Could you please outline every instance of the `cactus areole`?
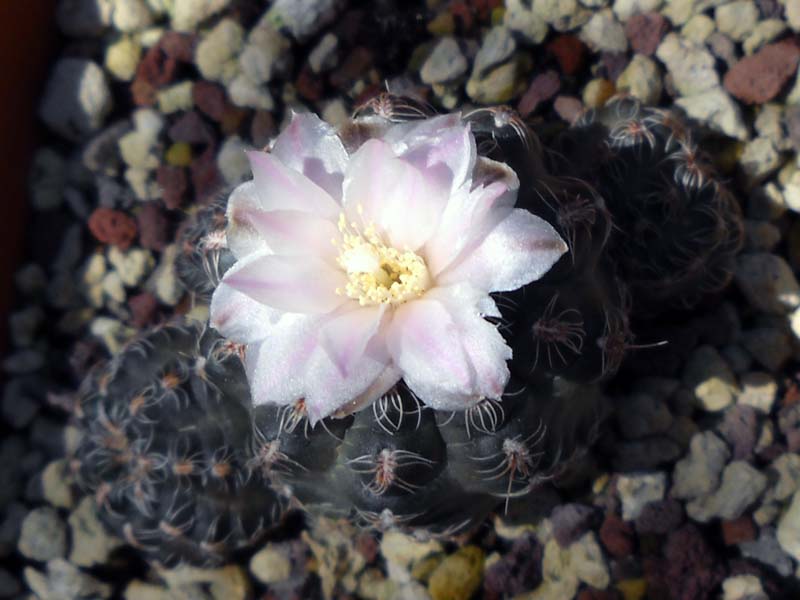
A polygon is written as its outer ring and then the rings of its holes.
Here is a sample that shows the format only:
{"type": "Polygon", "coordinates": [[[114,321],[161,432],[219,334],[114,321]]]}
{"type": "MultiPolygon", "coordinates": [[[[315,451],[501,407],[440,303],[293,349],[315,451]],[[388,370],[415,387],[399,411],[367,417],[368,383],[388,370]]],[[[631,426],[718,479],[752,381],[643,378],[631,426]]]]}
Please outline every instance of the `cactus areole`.
{"type": "Polygon", "coordinates": [[[475,136],[459,113],[400,123],[373,117],[374,136],[359,144],[346,144],[334,129],[313,114],[296,114],[269,151],[248,153],[254,178],[235,189],[228,202],[227,242],[237,260],[213,294],[210,323],[225,337],[246,345],[247,372],[254,404],[290,405],[303,398],[311,424],[329,415],[347,413],[373,403],[402,379],[414,395],[433,409],[464,410],[485,399],[500,399],[509,378],[507,363],[513,353],[496,326],[484,318],[501,316],[490,293],[512,291],[540,278],[569,248],[547,220],[515,206],[520,180],[509,166],[477,155],[475,136]]]}

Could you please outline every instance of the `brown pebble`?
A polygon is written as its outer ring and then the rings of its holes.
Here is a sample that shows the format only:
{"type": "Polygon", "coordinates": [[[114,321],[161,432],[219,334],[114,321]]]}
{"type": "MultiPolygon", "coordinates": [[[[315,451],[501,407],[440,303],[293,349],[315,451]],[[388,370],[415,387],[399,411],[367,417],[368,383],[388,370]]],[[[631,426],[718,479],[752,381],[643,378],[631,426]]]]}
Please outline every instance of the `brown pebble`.
{"type": "Polygon", "coordinates": [[[295,82],[295,86],[298,94],[303,98],[310,101],[316,102],[322,97],[324,89],[322,80],[306,66],[301,71],[295,82]]]}
{"type": "Polygon", "coordinates": [[[736,519],[722,521],[721,524],[723,539],[726,545],[731,546],[743,542],[754,540],[757,534],[756,527],[753,521],[749,515],[744,515],[736,519]]]}
{"type": "Polygon", "coordinates": [[[617,515],[613,513],[608,513],[599,531],[600,538],[603,544],[611,555],[617,558],[622,558],[631,554],[634,548],[633,529],[631,525],[623,520],[617,515]]]}
{"type": "Polygon", "coordinates": [[[256,112],[253,117],[251,124],[250,133],[252,142],[257,148],[266,147],[270,140],[276,133],[276,127],[274,118],[271,112],[262,110],[256,112]]]}
{"type": "Polygon", "coordinates": [[[180,117],[168,130],[168,134],[171,139],[176,142],[183,142],[191,144],[205,144],[214,142],[214,134],[211,128],[205,121],[197,111],[189,111],[180,117]]]}
{"type": "Polygon", "coordinates": [[[736,98],[747,104],[758,104],[768,102],[777,96],[790,78],[795,74],[800,56],[800,49],[793,43],[789,41],[782,41],[777,43],[767,45],[752,56],[746,57],[736,63],[725,75],[723,82],[726,89],[736,98]]]}
{"type": "Polygon", "coordinates": [[[625,32],[633,50],[638,53],[648,56],[653,55],[657,49],[663,37],[669,29],[669,23],[660,13],[652,12],[633,15],[626,24],[625,28],[625,32]]]}
{"type": "Polygon", "coordinates": [[[190,63],[194,61],[194,53],[196,40],[196,36],[191,34],[185,34],[173,31],[167,31],[159,40],[158,45],[167,56],[181,62],[190,63]]]}
{"type": "Polygon", "coordinates": [[[560,89],[560,78],[558,74],[555,70],[549,70],[535,76],[527,90],[523,95],[518,105],[518,111],[522,117],[526,117],[535,111],[539,104],[552,98],[557,94],[560,89]]]}
{"type": "Polygon", "coordinates": [[[157,251],[161,251],[167,246],[169,224],[167,219],[157,202],[148,202],[142,208],[137,216],[137,221],[140,234],[140,243],[144,248],[157,251]]]}
{"type": "Polygon", "coordinates": [[[221,120],[229,104],[224,89],[220,86],[210,82],[201,80],[196,82],[193,86],[192,93],[194,103],[198,110],[216,122],[221,120]]]}
{"type": "Polygon", "coordinates": [[[158,44],[147,51],[137,67],[136,74],[130,88],[134,103],[138,106],[152,106],[156,100],[156,94],[159,88],[173,81],[177,70],[178,62],[175,58],[168,56],[158,44]]]}
{"type": "Polygon", "coordinates": [[[145,292],[132,296],[128,300],[128,305],[131,312],[131,320],[134,326],[139,327],[144,327],[153,323],[156,312],[158,306],[158,302],[154,295],[148,292],[145,292]]]}
{"type": "Polygon", "coordinates": [[[578,37],[568,34],[563,34],[558,36],[547,45],[547,49],[555,58],[563,74],[568,75],[573,75],[579,71],[584,63],[587,49],[585,45],[578,37]]]}
{"type": "Polygon", "coordinates": [[[98,241],[116,246],[122,250],[129,248],[137,234],[137,225],[135,220],[125,213],[105,207],[96,208],[89,218],[88,225],[91,232],[98,241]]]}
{"type": "Polygon", "coordinates": [[[557,114],[565,121],[571,124],[581,115],[584,109],[583,105],[580,99],[570,96],[560,95],[555,100],[553,106],[557,114]]]}
{"type": "Polygon", "coordinates": [[[348,89],[355,81],[364,76],[372,65],[373,61],[372,52],[366,48],[360,46],[353,49],[347,56],[340,67],[330,75],[330,80],[332,85],[337,88],[342,89],[348,89]]]}
{"type": "Polygon", "coordinates": [[[196,200],[201,204],[206,204],[212,200],[219,189],[221,178],[217,168],[215,159],[216,153],[214,147],[210,147],[194,159],[191,166],[191,181],[194,188],[196,200]]]}

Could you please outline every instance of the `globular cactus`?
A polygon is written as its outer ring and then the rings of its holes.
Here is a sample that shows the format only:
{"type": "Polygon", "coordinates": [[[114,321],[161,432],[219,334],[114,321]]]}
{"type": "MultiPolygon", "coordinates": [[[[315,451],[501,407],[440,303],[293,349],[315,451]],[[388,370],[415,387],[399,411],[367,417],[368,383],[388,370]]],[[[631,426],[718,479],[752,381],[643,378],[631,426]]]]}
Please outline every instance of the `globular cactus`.
{"type": "MultiPolygon", "coordinates": [[[[304,396],[282,405],[253,401],[239,358],[244,358],[252,385],[262,346],[242,349],[208,330],[170,326],[147,335],[87,382],[81,405],[86,438],[75,460],[85,485],[98,499],[108,523],[160,559],[178,555],[191,561],[221,559],[229,550],[249,543],[280,519],[284,497],[291,497],[310,513],[349,518],[366,527],[391,528],[449,536],[475,525],[494,509],[508,510],[511,503],[534,503],[544,486],[593,443],[608,407],[598,384],[614,375],[635,338],[630,323],[671,306],[690,306],[701,294],[723,286],[742,231],[736,202],[707,172],[686,132],[672,115],[623,99],[587,116],[555,141],[556,152],[546,152],[521,117],[506,107],[480,109],[460,116],[473,135],[482,182],[508,180],[509,166],[520,182],[515,205],[548,221],[568,248],[543,276],[516,289],[490,294],[499,311],[485,316],[512,350],[506,391],[496,397],[482,397],[456,411],[422,402],[410,381],[401,378],[373,401],[357,399],[314,418],[304,396]]],[[[198,213],[183,231],[180,277],[201,301],[209,297],[236,260],[226,246],[226,228],[245,228],[247,235],[274,224],[242,201],[233,212],[222,201],[198,213]]],[[[391,130],[394,125],[431,118],[431,110],[423,103],[381,94],[359,109],[354,119],[335,134],[343,152],[354,152],[371,138],[413,132],[413,124],[391,130]]],[[[297,127],[288,135],[294,145],[333,135],[320,124],[307,131],[297,127]]],[[[347,239],[354,249],[397,253],[377,243],[367,233],[347,239]]],[[[252,299],[240,298],[218,316],[217,324],[235,317],[231,310],[261,311],[252,299]]],[[[310,358],[314,346],[297,348],[297,365],[310,358]]],[[[295,317],[266,313],[277,322],[295,317]]],[[[396,272],[378,274],[402,283],[396,272]]],[[[406,264],[421,264],[412,252],[406,264]]]]}
{"type": "Polygon", "coordinates": [[[80,486],[96,500],[101,518],[114,532],[153,559],[169,566],[181,560],[199,564],[222,563],[232,552],[257,540],[278,523],[286,505],[261,476],[248,468],[250,423],[248,386],[239,360],[239,348],[198,324],[178,323],[157,328],[128,346],[107,365],[99,366],[84,382],[76,412],[84,434],[72,462],[80,486]]]}

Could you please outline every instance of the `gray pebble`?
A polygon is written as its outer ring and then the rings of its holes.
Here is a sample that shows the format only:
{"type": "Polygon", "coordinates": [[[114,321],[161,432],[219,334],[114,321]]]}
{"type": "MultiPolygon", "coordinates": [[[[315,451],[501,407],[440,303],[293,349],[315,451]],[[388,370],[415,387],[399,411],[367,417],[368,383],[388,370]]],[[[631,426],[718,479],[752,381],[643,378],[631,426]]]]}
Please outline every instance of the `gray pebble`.
{"type": "Polygon", "coordinates": [[[170,12],[171,16],[171,27],[178,31],[187,32],[194,31],[198,25],[202,23],[214,15],[224,10],[231,4],[232,0],[175,0],[170,12]]]}
{"type": "Polygon", "coordinates": [[[769,527],[765,527],[761,529],[758,539],[752,541],[741,543],[738,546],[744,557],[753,559],[773,568],[781,575],[785,577],[791,575],[793,571],[792,559],[786,554],[779,543],[776,539],[775,530],[769,527]]]}
{"type": "Polygon", "coordinates": [[[342,4],[341,0],[276,0],[266,15],[276,27],[287,30],[296,40],[303,41],[312,36],[333,20],[342,4]]]}
{"type": "Polygon", "coordinates": [[[705,522],[716,517],[726,520],[736,519],[742,515],[746,509],[756,502],[766,488],[767,479],[764,474],[746,462],[742,461],[734,461],[725,468],[722,475],[722,481],[718,489],[710,495],[697,498],[689,502],[686,507],[687,514],[696,521],[705,522]]]}
{"type": "Polygon", "coordinates": [[[741,343],[753,357],[756,362],[771,372],[778,372],[783,365],[792,355],[792,350],[789,333],[785,330],[772,327],[761,327],[744,331],[741,336],[741,343]]]}
{"type": "Polygon", "coordinates": [[[65,560],[59,558],[47,562],[45,573],[28,566],[24,571],[24,576],[26,581],[39,600],[64,600],[101,599],[110,598],[112,591],[112,586],[102,582],[85,573],[65,560]]]}
{"type": "Polygon", "coordinates": [[[451,37],[445,37],[438,42],[429,56],[422,65],[420,75],[423,82],[430,84],[444,83],[456,80],[466,73],[468,66],[467,60],[463,54],[457,41],[451,37]]]}
{"type": "Polygon", "coordinates": [[[648,473],[646,474],[626,475],[620,476],[617,482],[617,489],[622,505],[622,518],[627,521],[636,519],[647,504],[663,500],[666,489],[666,473],[648,473]]]}
{"type": "Polygon", "coordinates": [[[734,274],[734,281],[753,307],[766,313],[780,315],[785,314],[800,304],[800,287],[791,269],[784,258],[775,254],[763,253],[750,253],[740,255],[737,259],[734,274]]]}
{"type": "Polygon", "coordinates": [[[683,383],[693,391],[699,405],[703,410],[711,412],[719,411],[730,405],[737,390],[736,378],[733,372],[714,347],[706,345],[696,348],[688,358],[682,375],[683,383]]]}
{"type": "Polygon", "coordinates": [[[114,0],[60,0],[56,12],[56,20],[59,27],[64,34],[74,37],[91,37],[100,36],[110,24],[114,0]]]}
{"type": "Polygon", "coordinates": [[[506,27],[500,26],[495,26],[486,34],[476,55],[474,60],[473,71],[473,77],[481,77],[491,69],[501,64],[510,58],[516,49],[516,43],[510,32],[506,27]]]}
{"type": "Polygon", "coordinates": [[[636,439],[650,435],[666,432],[671,426],[673,418],[665,402],[652,397],[646,394],[634,394],[619,401],[616,410],[617,421],[621,434],[628,439],[636,439]]]}
{"type": "Polygon", "coordinates": [[[33,510],[27,515],[22,523],[18,549],[25,557],[39,561],[45,561],[66,556],[67,547],[67,531],[66,526],[56,511],[50,507],[41,507],[33,510]]]}
{"type": "Polygon", "coordinates": [[[676,463],[673,473],[673,485],[670,493],[672,497],[680,499],[692,499],[706,495],[714,491],[719,484],[720,475],[730,455],[730,451],[725,443],[712,432],[707,431],[697,434],[691,439],[689,455],[676,463]]]}
{"type": "Polygon", "coordinates": [[[5,421],[15,429],[21,429],[29,425],[40,409],[41,401],[44,395],[43,383],[39,377],[19,377],[11,379],[7,382],[3,391],[2,408],[2,415],[5,421]]]}
{"type": "Polygon", "coordinates": [[[616,19],[611,9],[603,9],[593,14],[591,18],[581,29],[580,37],[593,51],[602,52],[625,52],[628,48],[628,41],[623,27],[616,19]]]}

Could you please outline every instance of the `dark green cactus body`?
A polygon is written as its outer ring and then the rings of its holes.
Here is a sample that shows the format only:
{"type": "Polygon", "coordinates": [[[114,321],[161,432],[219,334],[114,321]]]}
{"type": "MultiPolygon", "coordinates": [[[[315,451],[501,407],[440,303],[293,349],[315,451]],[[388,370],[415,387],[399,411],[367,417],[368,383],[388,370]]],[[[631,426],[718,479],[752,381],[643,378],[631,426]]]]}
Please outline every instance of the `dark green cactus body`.
{"type": "Polygon", "coordinates": [[[238,354],[238,349],[211,331],[192,325],[171,325],[156,330],[130,345],[107,366],[98,369],[85,381],[78,412],[85,434],[73,460],[81,487],[96,498],[101,517],[118,535],[166,565],[183,559],[196,563],[221,563],[233,550],[251,543],[279,521],[284,504],[259,475],[248,471],[250,419],[249,392],[238,354]]]}

